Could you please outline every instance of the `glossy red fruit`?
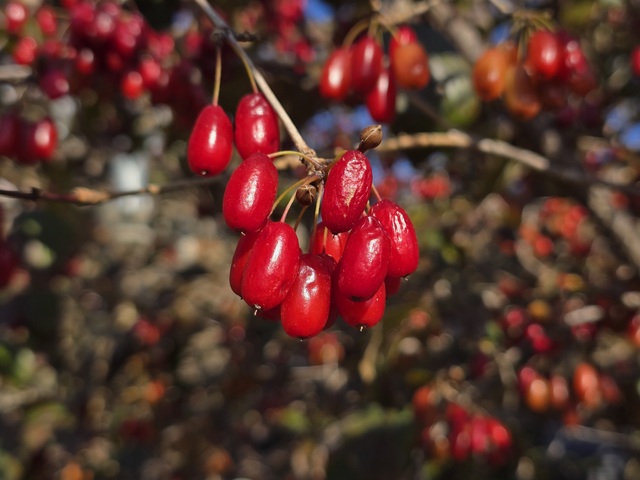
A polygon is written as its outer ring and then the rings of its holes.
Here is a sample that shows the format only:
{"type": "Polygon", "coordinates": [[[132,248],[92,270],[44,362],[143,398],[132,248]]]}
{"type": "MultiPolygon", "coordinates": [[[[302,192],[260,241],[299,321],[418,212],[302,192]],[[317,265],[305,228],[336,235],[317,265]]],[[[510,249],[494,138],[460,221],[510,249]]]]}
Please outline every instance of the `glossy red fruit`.
{"type": "Polygon", "coordinates": [[[37,56],[38,45],[34,37],[26,36],[18,39],[13,49],[12,56],[15,63],[19,65],[32,65],[37,56]]]}
{"type": "Polygon", "coordinates": [[[75,70],[79,73],[83,75],[89,75],[94,72],[95,66],[95,56],[93,50],[87,48],[83,48],[79,50],[74,63],[75,70]]]}
{"type": "Polygon", "coordinates": [[[394,50],[394,54],[390,57],[392,73],[399,88],[418,89],[424,88],[429,83],[430,75],[427,52],[418,41],[399,46],[394,50]]]}
{"type": "Polygon", "coordinates": [[[121,92],[126,99],[134,100],[140,97],[144,91],[144,87],[143,78],[139,71],[135,70],[129,70],[122,77],[120,86],[121,92]]]}
{"type": "Polygon", "coordinates": [[[266,223],[277,194],[278,176],[277,170],[270,158],[266,154],[256,153],[246,158],[231,175],[224,192],[222,209],[224,218],[229,228],[239,232],[253,232],[262,228],[266,223]]]}
{"type": "Polygon", "coordinates": [[[418,266],[419,256],[419,250],[416,232],[414,227],[410,219],[405,210],[393,201],[384,199],[378,202],[371,208],[371,215],[379,220],[389,237],[391,246],[391,251],[389,261],[388,275],[394,277],[404,277],[414,272],[418,266]]]}
{"type": "Polygon", "coordinates": [[[551,387],[549,381],[540,375],[537,375],[530,383],[525,392],[525,397],[524,399],[528,407],[532,410],[539,413],[545,412],[548,408],[551,400],[551,387]]]}
{"type": "Polygon", "coordinates": [[[345,47],[341,47],[333,51],[324,64],[320,79],[319,88],[321,94],[324,98],[339,101],[343,100],[349,93],[351,85],[351,50],[345,47]]]}
{"type": "Polygon", "coordinates": [[[388,68],[382,68],[376,82],[371,90],[366,94],[365,102],[368,110],[373,120],[382,123],[389,123],[395,118],[396,112],[396,99],[397,93],[395,81],[388,68]]]}
{"type": "Polygon", "coordinates": [[[231,160],[233,144],[233,128],[229,118],[221,107],[217,105],[207,105],[200,113],[195,123],[188,142],[187,151],[187,158],[190,168],[194,173],[205,176],[212,176],[221,173],[227,166],[231,160]]]}
{"type": "Polygon", "coordinates": [[[342,294],[355,301],[362,301],[371,298],[378,290],[387,275],[391,249],[389,237],[378,219],[369,215],[361,218],[355,225],[349,234],[342,257],[335,272],[337,283],[337,287],[342,294]]]}
{"type": "Polygon", "coordinates": [[[505,77],[504,95],[503,96],[505,106],[511,114],[524,120],[530,119],[536,116],[541,110],[541,103],[534,84],[522,64],[508,67],[505,77]]]}
{"type": "Polygon", "coordinates": [[[28,13],[25,5],[17,1],[9,1],[4,8],[5,22],[5,28],[8,33],[14,35],[19,34],[27,21],[28,13]]]}
{"type": "Polygon", "coordinates": [[[40,89],[51,99],[57,99],[69,93],[70,87],[67,77],[63,71],[59,69],[51,69],[38,78],[40,89]]]}
{"type": "Polygon", "coordinates": [[[325,253],[333,258],[337,262],[341,259],[348,236],[348,232],[342,232],[338,234],[334,234],[325,226],[324,222],[319,222],[310,243],[310,253],[318,254],[325,253]]]}
{"type": "Polygon", "coordinates": [[[333,286],[332,295],[334,303],[338,313],[348,325],[358,328],[369,328],[375,326],[383,317],[386,305],[386,294],[384,282],[380,285],[380,287],[373,297],[365,301],[354,301],[344,294],[338,289],[335,280],[332,285],[333,286]]]}
{"type": "Polygon", "coordinates": [[[600,376],[595,367],[590,364],[585,362],[581,362],[575,368],[573,376],[573,390],[578,400],[589,408],[598,408],[602,403],[602,395],[600,383],[600,376]]]}
{"type": "Polygon", "coordinates": [[[149,56],[144,56],[140,61],[137,69],[140,74],[142,78],[142,82],[145,88],[150,89],[154,88],[157,85],[162,73],[162,69],[159,63],[153,58],[149,56]]]}
{"type": "Polygon", "coordinates": [[[244,272],[249,255],[258,237],[258,232],[253,232],[241,236],[237,244],[232,260],[230,269],[229,280],[230,286],[233,292],[240,296],[241,296],[241,285],[244,272]]]}
{"type": "Polygon", "coordinates": [[[394,57],[397,48],[405,45],[418,42],[418,38],[416,32],[411,26],[403,25],[398,28],[391,38],[389,45],[389,49],[388,53],[390,58],[394,57]]]}
{"type": "Polygon", "coordinates": [[[19,159],[22,163],[31,164],[39,160],[43,161],[47,161],[51,159],[57,147],[58,138],[57,133],[57,129],[53,121],[46,117],[33,123],[23,123],[21,127],[21,144],[19,147],[19,159]]]}
{"type": "Polygon", "coordinates": [[[285,332],[292,337],[307,338],[319,334],[325,326],[329,318],[331,307],[331,270],[328,264],[320,255],[312,254],[305,254],[300,257],[299,268],[294,282],[289,292],[281,304],[280,309],[282,326],[285,332]]]}
{"type": "Polygon", "coordinates": [[[247,261],[241,283],[241,295],[247,304],[258,309],[268,310],[280,304],[288,293],[296,278],[301,251],[298,243],[298,239],[293,227],[283,222],[268,222],[259,233],[247,261]]]}
{"type": "Polygon", "coordinates": [[[0,155],[11,157],[15,155],[17,151],[17,144],[20,131],[20,120],[18,116],[11,112],[6,112],[0,118],[0,155]]]}
{"type": "Polygon", "coordinates": [[[357,150],[351,150],[344,153],[331,169],[327,177],[321,207],[322,222],[335,234],[350,230],[362,214],[370,195],[373,177],[370,163],[363,153],[357,150]]]}
{"type": "Polygon", "coordinates": [[[50,36],[54,35],[57,31],[57,21],[54,10],[50,6],[46,5],[42,5],[36,13],[36,21],[40,30],[44,36],[50,36]]]}
{"type": "Polygon", "coordinates": [[[351,59],[351,84],[353,91],[363,96],[373,88],[382,69],[383,52],[380,46],[373,36],[365,35],[353,45],[351,59]]]}
{"type": "Polygon", "coordinates": [[[487,49],[478,59],[473,66],[472,79],[474,88],[478,96],[484,101],[489,101],[494,100],[500,97],[504,91],[505,85],[505,76],[510,63],[507,52],[502,48],[498,46],[487,49]]]}
{"type": "Polygon", "coordinates": [[[538,30],[531,35],[527,47],[527,54],[526,61],[527,67],[531,69],[534,74],[545,79],[550,79],[555,77],[560,70],[561,60],[561,47],[558,41],[556,34],[546,30],[538,30]]]}
{"type": "Polygon", "coordinates": [[[260,93],[253,93],[243,96],[236,109],[234,136],[236,148],[243,159],[254,153],[270,154],[278,151],[280,143],[280,136],[278,118],[275,112],[264,96],[260,93]]]}

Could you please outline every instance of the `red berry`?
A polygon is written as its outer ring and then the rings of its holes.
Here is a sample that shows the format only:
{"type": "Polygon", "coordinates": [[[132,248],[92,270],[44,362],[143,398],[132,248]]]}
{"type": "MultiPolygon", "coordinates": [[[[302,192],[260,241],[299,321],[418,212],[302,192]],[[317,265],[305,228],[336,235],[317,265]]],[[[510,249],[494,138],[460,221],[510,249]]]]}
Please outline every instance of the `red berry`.
{"type": "Polygon", "coordinates": [[[50,118],[44,118],[33,123],[22,123],[21,142],[19,149],[19,160],[24,163],[29,164],[35,163],[38,160],[46,161],[51,159],[57,146],[57,130],[55,125],[50,118]]]}
{"type": "Polygon", "coordinates": [[[327,228],[323,222],[318,222],[315,233],[310,242],[310,253],[318,254],[325,253],[333,258],[337,262],[341,259],[348,236],[348,232],[342,232],[338,234],[334,234],[327,228]]]}
{"type": "Polygon", "coordinates": [[[391,244],[388,236],[379,220],[371,216],[365,216],[360,218],[349,234],[342,257],[337,267],[336,273],[337,287],[342,295],[356,301],[361,301],[369,299],[376,293],[386,277],[390,258],[391,244]]]}
{"type": "Polygon", "coordinates": [[[383,52],[380,46],[374,37],[368,35],[364,36],[354,44],[351,57],[351,81],[352,89],[360,95],[364,95],[373,88],[382,69],[383,52]]]}
{"type": "Polygon", "coordinates": [[[13,59],[16,64],[23,65],[32,65],[37,56],[38,45],[35,39],[29,36],[25,36],[18,39],[14,47],[12,54],[13,59]]]}
{"type": "Polygon", "coordinates": [[[229,280],[230,286],[233,292],[240,296],[241,296],[241,282],[249,255],[258,237],[258,232],[253,232],[241,236],[236,247],[232,260],[230,269],[229,280]]]}
{"type": "Polygon", "coordinates": [[[405,26],[400,26],[391,38],[389,45],[389,49],[388,53],[390,58],[393,58],[395,56],[397,48],[405,45],[413,43],[418,42],[418,38],[416,33],[414,29],[410,26],[404,25],[405,26]]]}
{"type": "Polygon", "coordinates": [[[541,103],[533,82],[526,71],[522,64],[508,67],[505,77],[504,98],[505,107],[511,114],[524,120],[530,119],[536,116],[541,110],[541,103]]]}
{"type": "Polygon", "coordinates": [[[124,74],[121,80],[120,88],[123,96],[131,100],[135,100],[141,96],[144,90],[143,77],[138,71],[134,70],[130,70],[124,74]]]}
{"type": "Polygon", "coordinates": [[[351,51],[344,46],[333,51],[325,63],[321,74],[319,86],[321,95],[325,98],[340,101],[344,99],[349,92],[351,85],[351,51]]]}
{"type": "Polygon", "coordinates": [[[95,56],[93,50],[86,48],[82,48],[78,53],[74,65],[77,72],[83,75],[89,75],[94,72],[95,64],[95,56]]]}
{"type": "Polygon", "coordinates": [[[236,148],[243,159],[254,153],[272,154],[279,149],[280,139],[278,117],[266,98],[260,93],[252,93],[243,96],[238,105],[236,110],[234,134],[236,148]]]}
{"type": "Polygon", "coordinates": [[[506,72],[509,66],[509,58],[507,52],[499,46],[486,50],[478,59],[474,65],[472,77],[474,88],[479,97],[484,101],[490,101],[499,98],[503,93],[505,86],[505,78],[506,72]]]}
{"type": "Polygon", "coordinates": [[[321,255],[305,254],[300,257],[299,269],[294,283],[280,306],[281,321],[284,331],[291,336],[301,338],[306,338],[314,336],[321,332],[327,323],[331,309],[331,276],[332,270],[330,265],[321,255]]]}
{"type": "Polygon", "coordinates": [[[416,233],[413,225],[405,210],[394,202],[390,200],[381,200],[374,205],[371,210],[371,215],[379,220],[390,239],[391,249],[389,261],[388,275],[394,277],[404,277],[415,271],[417,267],[419,259],[419,248],[416,233]]]}
{"type": "Polygon", "coordinates": [[[344,153],[331,169],[326,179],[321,208],[322,219],[325,225],[334,233],[344,232],[350,230],[362,214],[369,198],[372,184],[372,170],[367,158],[359,150],[351,150],[344,153]]]}
{"type": "Polygon", "coordinates": [[[44,36],[51,36],[55,34],[57,30],[57,21],[54,10],[47,5],[42,5],[36,13],[36,21],[41,31],[44,36]]]}
{"type": "Polygon", "coordinates": [[[589,408],[595,408],[601,405],[602,401],[602,396],[600,382],[600,376],[596,368],[590,364],[585,362],[581,362],[575,368],[573,376],[573,390],[579,401],[589,408]]]}
{"type": "Polygon", "coordinates": [[[138,67],[138,71],[142,78],[142,82],[145,88],[150,89],[156,86],[159,80],[162,73],[162,69],[160,65],[154,58],[148,56],[144,56],[140,61],[138,67]]]}
{"type": "Polygon", "coordinates": [[[527,53],[526,64],[535,74],[545,79],[550,79],[556,76],[560,69],[561,59],[561,50],[560,45],[555,34],[546,30],[538,30],[531,35],[527,48],[527,53]]]}
{"type": "Polygon", "coordinates": [[[18,137],[20,130],[20,120],[18,116],[11,112],[3,114],[0,118],[0,155],[11,157],[16,154],[18,137]]]}
{"type": "Polygon", "coordinates": [[[341,293],[334,280],[333,285],[332,295],[335,306],[339,314],[347,324],[359,328],[369,328],[375,326],[383,317],[386,305],[386,294],[384,281],[380,286],[377,292],[370,299],[363,301],[354,301],[347,296],[341,293]]]}
{"type": "Polygon", "coordinates": [[[67,77],[64,72],[59,69],[51,69],[39,78],[39,85],[43,92],[51,99],[57,99],[69,93],[70,87],[67,77]]]}
{"type": "Polygon", "coordinates": [[[206,176],[212,176],[221,173],[227,166],[231,160],[233,144],[233,128],[229,118],[221,107],[217,105],[208,105],[200,112],[189,138],[187,149],[187,157],[190,168],[194,173],[206,176]]]}
{"type": "Polygon", "coordinates": [[[258,309],[268,310],[280,304],[288,293],[296,278],[301,251],[298,243],[298,239],[293,227],[283,222],[267,222],[264,228],[260,231],[247,261],[241,283],[241,295],[247,304],[258,309]]]}
{"type": "Polygon", "coordinates": [[[266,154],[256,153],[246,158],[231,175],[224,193],[222,209],[224,218],[229,228],[241,232],[253,232],[262,228],[267,221],[277,194],[278,176],[277,170],[270,158],[266,154]]]}
{"type": "Polygon", "coordinates": [[[10,1],[5,5],[4,11],[6,22],[5,28],[8,33],[14,35],[19,34],[27,21],[28,15],[27,9],[22,3],[15,1],[10,1]]]}
{"type": "Polygon", "coordinates": [[[395,80],[388,68],[382,68],[373,87],[366,95],[366,105],[371,116],[374,121],[384,123],[389,123],[395,118],[396,110],[396,89],[395,80]]]}
{"type": "Polygon", "coordinates": [[[399,88],[416,89],[424,88],[429,82],[430,76],[427,53],[421,44],[416,41],[403,45],[397,47],[394,51],[391,61],[392,72],[399,88]]]}

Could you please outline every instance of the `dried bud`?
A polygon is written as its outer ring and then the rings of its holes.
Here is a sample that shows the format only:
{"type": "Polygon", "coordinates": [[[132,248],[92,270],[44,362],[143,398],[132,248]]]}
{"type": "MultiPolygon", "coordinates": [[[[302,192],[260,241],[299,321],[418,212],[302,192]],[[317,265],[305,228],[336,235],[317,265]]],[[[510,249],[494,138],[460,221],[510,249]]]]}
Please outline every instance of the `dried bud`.
{"type": "Polygon", "coordinates": [[[300,205],[305,206],[309,206],[314,202],[317,197],[317,188],[313,185],[310,184],[299,187],[296,191],[296,199],[300,205]]]}
{"type": "Polygon", "coordinates": [[[370,125],[362,130],[360,136],[360,142],[358,148],[362,153],[366,152],[366,151],[377,147],[381,143],[382,139],[382,129],[381,125],[370,125]]]}

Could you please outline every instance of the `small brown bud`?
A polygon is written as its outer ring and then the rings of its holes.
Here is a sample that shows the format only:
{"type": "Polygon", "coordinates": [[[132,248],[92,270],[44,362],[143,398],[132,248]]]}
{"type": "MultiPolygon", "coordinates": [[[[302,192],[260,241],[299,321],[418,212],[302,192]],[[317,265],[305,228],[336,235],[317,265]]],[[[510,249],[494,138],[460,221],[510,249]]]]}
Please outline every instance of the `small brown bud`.
{"type": "Polygon", "coordinates": [[[382,129],[381,125],[370,125],[362,130],[360,136],[360,142],[358,148],[362,153],[377,147],[381,143],[382,139],[382,129]]]}
{"type": "Polygon", "coordinates": [[[308,184],[309,185],[304,185],[300,187],[296,190],[296,199],[300,205],[304,206],[308,206],[312,204],[315,200],[317,196],[317,189],[314,185],[308,184]]]}

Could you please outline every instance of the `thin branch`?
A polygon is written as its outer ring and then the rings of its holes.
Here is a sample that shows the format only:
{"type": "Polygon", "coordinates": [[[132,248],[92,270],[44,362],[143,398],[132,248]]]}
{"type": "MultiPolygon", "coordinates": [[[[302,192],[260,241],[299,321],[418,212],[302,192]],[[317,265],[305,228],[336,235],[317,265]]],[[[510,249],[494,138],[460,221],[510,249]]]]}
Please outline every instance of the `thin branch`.
{"type": "Polygon", "coordinates": [[[30,67],[21,65],[2,65],[0,68],[0,83],[4,82],[11,83],[17,83],[22,82],[29,78],[33,74],[33,70],[30,67]]]}
{"type": "Polygon", "coordinates": [[[630,195],[640,196],[640,189],[630,185],[590,176],[578,171],[554,167],[549,159],[535,152],[517,147],[503,141],[472,136],[459,130],[452,129],[445,132],[406,134],[401,134],[394,138],[390,138],[384,141],[378,146],[377,152],[403,150],[414,148],[473,148],[483,153],[500,157],[515,161],[533,170],[544,173],[564,181],[581,185],[600,185],[615,189],[630,195]]]}
{"type": "Polygon", "coordinates": [[[315,157],[315,152],[307,144],[283,106],[277,98],[264,77],[252,61],[231,32],[230,28],[224,20],[209,4],[206,0],[193,0],[209,18],[216,27],[226,32],[225,39],[235,52],[253,71],[255,80],[262,93],[269,102],[282,122],[289,135],[299,151],[311,157],[315,157]]]}

